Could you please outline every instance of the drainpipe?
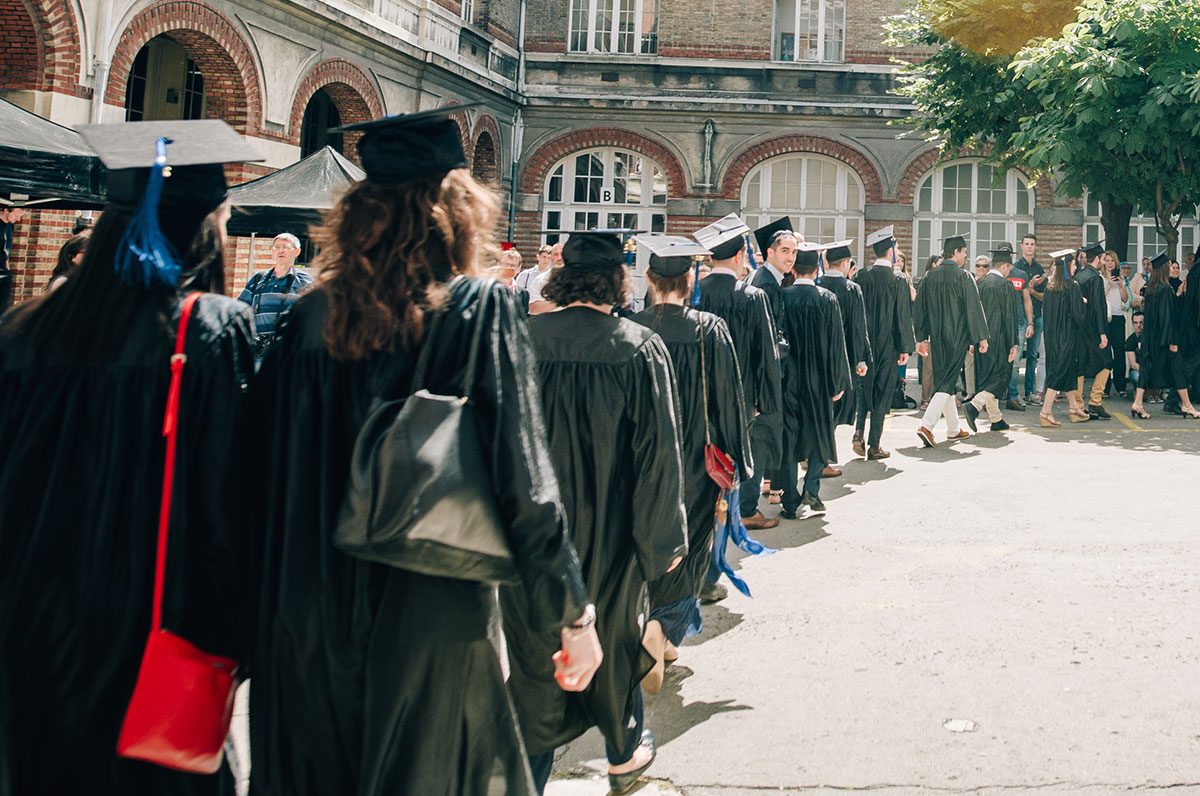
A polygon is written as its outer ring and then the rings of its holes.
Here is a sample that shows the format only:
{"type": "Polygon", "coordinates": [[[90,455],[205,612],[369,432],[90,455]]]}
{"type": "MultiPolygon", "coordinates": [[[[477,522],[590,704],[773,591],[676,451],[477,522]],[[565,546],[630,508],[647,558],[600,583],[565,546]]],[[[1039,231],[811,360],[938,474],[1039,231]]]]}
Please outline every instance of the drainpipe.
{"type": "Polygon", "coordinates": [[[111,27],[113,0],[101,0],[93,56],[94,82],[90,118],[92,124],[102,123],[103,106],[109,80],[111,61],[109,35],[111,27]]]}
{"type": "Polygon", "coordinates": [[[516,206],[518,191],[518,170],[523,144],[524,123],[521,108],[518,107],[514,116],[512,128],[512,152],[510,180],[509,210],[507,240],[514,241],[516,206]]]}

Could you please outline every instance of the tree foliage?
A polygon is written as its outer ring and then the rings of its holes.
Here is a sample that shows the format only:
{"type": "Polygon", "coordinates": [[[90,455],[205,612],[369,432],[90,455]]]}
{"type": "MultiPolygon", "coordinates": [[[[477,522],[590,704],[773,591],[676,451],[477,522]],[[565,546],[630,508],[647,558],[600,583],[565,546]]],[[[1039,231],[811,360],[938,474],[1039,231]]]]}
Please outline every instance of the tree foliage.
{"type": "Polygon", "coordinates": [[[1200,200],[1200,2],[1169,0],[1086,0],[1077,10],[1076,19],[1054,35],[1029,40],[1013,56],[979,51],[944,33],[946,14],[970,0],[919,0],[911,11],[890,21],[890,44],[931,54],[904,66],[897,92],[911,99],[919,110],[914,120],[918,132],[947,151],[974,150],[1004,167],[1021,166],[1037,174],[1055,174],[1065,190],[1077,196],[1085,187],[1105,205],[1109,244],[1126,241],[1128,212],[1135,205],[1155,214],[1160,229],[1174,247],[1181,211],[1200,200]]]}

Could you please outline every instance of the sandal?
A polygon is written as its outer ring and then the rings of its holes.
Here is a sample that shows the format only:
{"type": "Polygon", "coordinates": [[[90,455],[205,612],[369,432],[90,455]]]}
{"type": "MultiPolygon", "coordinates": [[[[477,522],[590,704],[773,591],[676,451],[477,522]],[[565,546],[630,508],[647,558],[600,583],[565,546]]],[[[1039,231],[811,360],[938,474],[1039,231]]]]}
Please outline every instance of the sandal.
{"type": "Polygon", "coordinates": [[[1039,413],[1039,418],[1041,427],[1048,428],[1060,427],[1062,423],[1049,414],[1039,413]]]}
{"type": "Polygon", "coordinates": [[[1143,407],[1133,406],[1131,408],[1131,417],[1135,419],[1141,419],[1146,420],[1151,419],[1151,415],[1145,411],[1143,407]]]}

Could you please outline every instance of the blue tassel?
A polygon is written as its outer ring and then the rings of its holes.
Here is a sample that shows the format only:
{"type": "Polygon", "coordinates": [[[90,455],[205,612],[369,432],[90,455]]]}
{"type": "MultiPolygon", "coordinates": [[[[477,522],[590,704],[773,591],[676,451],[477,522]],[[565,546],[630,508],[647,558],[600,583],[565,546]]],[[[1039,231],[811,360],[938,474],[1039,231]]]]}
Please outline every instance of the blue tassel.
{"type": "Polygon", "coordinates": [[[734,489],[724,491],[722,495],[728,506],[725,521],[716,523],[713,550],[713,564],[720,573],[725,575],[739,592],[748,597],[753,597],[744,579],[737,575],[732,566],[728,561],[725,552],[727,544],[731,540],[742,550],[753,555],[769,555],[778,551],[762,544],[751,538],[741,518],[739,502],[740,485],[735,484],[734,489]]]}
{"type": "Polygon", "coordinates": [[[152,167],[144,194],[118,246],[114,263],[114,270],[118,277],[127,284],[147,288],[159,285],[172,288],[177,287],[181,272],[181,266],[169,242],[164,236],[159,224],[158,212],[165,176],[167,139],[159,138],[156,142],[156,159],[152,167]]]}
{"type": "Polygon", "coordinates": [[[759,267],[750,240],[750,238],[747,234],[744,239],[748,260],[751,270],[757,270],[759,267]]]}
{"type": "Polygon", "coordinates": [[[693,308],[698,308],[701,300],[700,272],[700,261],[698,258],[694,264],[694,268],[693,272],[694,278],[694,283],[690,303],[693,308]]]}

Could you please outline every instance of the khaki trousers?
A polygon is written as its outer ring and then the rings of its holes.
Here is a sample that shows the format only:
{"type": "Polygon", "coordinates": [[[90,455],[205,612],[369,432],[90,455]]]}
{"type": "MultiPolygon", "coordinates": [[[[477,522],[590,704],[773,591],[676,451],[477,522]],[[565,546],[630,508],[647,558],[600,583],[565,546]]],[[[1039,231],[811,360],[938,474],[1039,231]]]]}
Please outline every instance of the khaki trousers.
{"type": "MultiPolygon", "coordinates": [[[[1088,401],[1088,405],[1098,406],[1102,405],[1105,390],[1111,371],[1106,368],[1096,375],[1093,379],[1088,401]]],[[[1077,389],[1081,396],[1085,395],[1084,390],[1084,377],[1080,376],[1077,381],[1078,386],[1077,389]]]]}

